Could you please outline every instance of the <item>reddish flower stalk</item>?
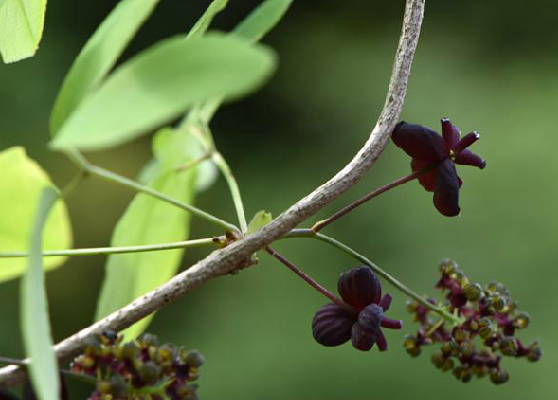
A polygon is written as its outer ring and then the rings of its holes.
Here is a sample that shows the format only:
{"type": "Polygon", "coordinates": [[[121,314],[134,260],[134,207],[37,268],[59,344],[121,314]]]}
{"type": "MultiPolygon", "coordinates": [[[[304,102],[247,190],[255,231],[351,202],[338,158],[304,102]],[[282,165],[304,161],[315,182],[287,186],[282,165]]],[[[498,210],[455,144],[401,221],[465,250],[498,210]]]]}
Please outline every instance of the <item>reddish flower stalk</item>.
{"type": "Polygon", "coordinates": [[[308,275],[302,271],[295,265],[284,257],[279,254],[272,249],[268,246],[264,249],[272,256],[278,260],[296,274],[300,277],[306,282],[329,299],[334,303],[338,305],[343,307],[347,307],[347,304],[342,300],[338,298],[331,292],[326,289],[308,275]]]}
{"type": "Polygon", "coordinates": [[[348,205],[328,218],[317,222],[312,228],[313,232],[318,232],[331,223],[363,204],[385,192],[393,188],[411,181],[428,172],[434,166],[423,168],[383,186],[376,189],[359,199],[348,205]]]}

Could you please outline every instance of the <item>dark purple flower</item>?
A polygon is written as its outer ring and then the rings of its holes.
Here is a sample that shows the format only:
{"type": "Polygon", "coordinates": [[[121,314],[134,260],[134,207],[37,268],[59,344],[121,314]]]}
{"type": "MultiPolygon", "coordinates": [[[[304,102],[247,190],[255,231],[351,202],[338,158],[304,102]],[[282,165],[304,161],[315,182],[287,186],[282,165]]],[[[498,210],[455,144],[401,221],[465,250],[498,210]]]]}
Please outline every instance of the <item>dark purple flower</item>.
{"type": "Polygon", "coordinates": [[[338,290],[343,300],[347,304],[343,305],[330,303],[320,308],[315,314],[312,325],[314,338],[318,343],[329,347],[341,345],[351,339],[353,347],[367,352],[376,342],[380,351],[387,350],[387,341],[380,328],[401,329],[402,321],[390,319],[384,316],[384,312],[388,310],[391,302],[391,295],[385,294],[382,298],[380,281],[368,266],[362,266],[353,268],[341,274],[338,281],[338,290]]]}
{"type": "Polygon", "coordinates": [[[403,121],[397,124],[392,134],[392,139],[394,143],[412,157],[411,166],[413,171],[430,168],[427,172],[418,177],[419,182],[427,191],[434,192],[434,203],[439,212],[446,216],[455,216],[459,214],[460,210],[458,202],[459,198],[459,188],[463,184],[456,171],[455,164],[476,166],[481,169],[485,168],[487,162],[467,148],[479,139],[479,134],[475,131],[461,137],[459,130],[445,117],[442,121],[442,136],[430,129],[417,124],[410,124],[403,121]]]}

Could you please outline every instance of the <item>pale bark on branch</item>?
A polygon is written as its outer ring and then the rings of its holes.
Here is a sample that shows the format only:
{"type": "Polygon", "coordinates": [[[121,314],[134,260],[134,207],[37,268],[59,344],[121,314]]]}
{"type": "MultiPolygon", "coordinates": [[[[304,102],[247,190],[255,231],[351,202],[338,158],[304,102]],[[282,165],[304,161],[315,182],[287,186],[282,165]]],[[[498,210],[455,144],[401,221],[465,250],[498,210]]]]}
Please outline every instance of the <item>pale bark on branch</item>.
{"type": "MultiPolygon", "coordinates": [[[[412,62],[419,37],[423,17],[425,0],[407,0],[402,32],[396,54],[385,105],[366,143],[346,166],[327,182],[317,188],[260,230],[220,250],[214,252],[187,270],[176,276],[163,285],[139,298],[132,303],[62,341],[55,346],[56,354],[59,360],[66,360],[77,355],[82,351],[85,339],[98,334],[107,329],[121,330],[130,326],[141,319],[180,298],[192,289],[215,277],[229,273],[250,255],[276,240],[334,200],[358,182],[380,155],[388,142],[390,135],[400,115],[405,97],[412,62]]],[[[0,369],[0,386],[10,386],[25,380],[25,371],[21,367],[8,366],[0,369]]]]}

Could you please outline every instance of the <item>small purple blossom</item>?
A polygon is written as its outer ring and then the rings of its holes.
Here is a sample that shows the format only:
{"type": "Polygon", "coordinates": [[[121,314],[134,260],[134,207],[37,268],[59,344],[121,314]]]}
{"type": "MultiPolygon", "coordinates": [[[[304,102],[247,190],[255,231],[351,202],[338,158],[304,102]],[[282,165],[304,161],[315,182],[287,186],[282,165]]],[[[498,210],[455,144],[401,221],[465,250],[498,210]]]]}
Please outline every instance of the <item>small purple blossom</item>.
{"type": "MultiPolygon", "coordinates": [[[[413,301],[408,304],[408,311],[413,314],[413,318],[419,325],[416,335],[407,335],[404,346],[408,354],[413,357],[419,356],[425,346],[439,346],[439,351],[432,355],[431,362],[442,371],[452,371],[455,377],[462,382],[469,382],[475,375],[479,378],[488,377],[495,384],[505,384],[511,376],[502,366],[504,358],[523,358],[534,363],[541,358],[542,352],[537,340],[526,346],[516,335],[516,330],[528,328],[529,318],[527,313],[517,310],[517,304],[511,297],[505,286],[498,282],[492,282],[484,287],[477,283],[472,283],[462,270],[451,260],[445,258],[440,265],[441,277],[435,287],[443,291],[445,299],[442,306],[458,320],[451,326],[423,304],[413,301]]],[[[439,304],[439,302],[429,299],[431,304],[439,304]]]]}
{"type": "Polygon", "coordinates": [[[388,293],[382,297],[380,281],[368,266],[361,266],[349,270],[341,274],[338,281],[338,290],[343,300],[347,304],[342,305],[333,303],[326,304],[317,311],[312,322],[313,336],[317,342],[328,347],[338,346],[350,340],[353,346],[360,350],[369,351],[376,342],[380,351],[386,351],[388,346],[387,341],[380,328],[398,329],[402,328],[402,321],[387,318],[383,315],[389,308],[391,301],[391,297],[388,293]]]}
{"type": "Polygon", "coordinates": [[[460,213],[459,200],[459,192],[462,182],[456,171],[455,164],[476,166],[481,169],[485,168],[487,162],[467,148],[478,140],[480,136],[477,132],[472,132],[461,137],[459,130],[446,117],[442,121],[442,136],[430,129],[417,124],[410,124],[403,121],[397,124],[392,134],[392,139],[394,143],[412,157],[411,167],[414,172],[424,169],[430,169],[418,177],[419,182],[427,191],[434,192],[433,203],[440,213],[446,216],[456,216],[460,213]]]}

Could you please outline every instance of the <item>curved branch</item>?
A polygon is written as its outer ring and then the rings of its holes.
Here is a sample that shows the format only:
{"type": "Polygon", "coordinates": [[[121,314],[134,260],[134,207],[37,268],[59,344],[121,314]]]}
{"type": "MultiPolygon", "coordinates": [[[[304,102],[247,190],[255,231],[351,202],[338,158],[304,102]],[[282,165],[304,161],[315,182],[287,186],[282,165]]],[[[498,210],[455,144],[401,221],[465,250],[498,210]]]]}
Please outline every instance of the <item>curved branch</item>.
{"type": "MultiPolygon", "coordinates": [[[[61,360],[76,356],[82,349],[87,338],[98,334],[107,329],[121,330],[174,301],[209,279],[226,274],[233,270],[248,257],[288,232],[297,225],[334,200],[359,181],[379,156],[385,147],[401,112],[407,88],[407,83],[422,24],[425,0],[407,0],[402,32],[396,54],[386,101],[378,120],[366,143],[349,163],[330,180],[296,203],[274,220],[258,231],[220,250],[214,252],[184,272],[174,277],[166,283],[137,299],[132,303],[62,341],[55,346],[57,357],[61,360]]],[[[0,386],[7,386],[19,383],[25,378],[25,371],[16,365],[0,369],[0,386]]]]}

